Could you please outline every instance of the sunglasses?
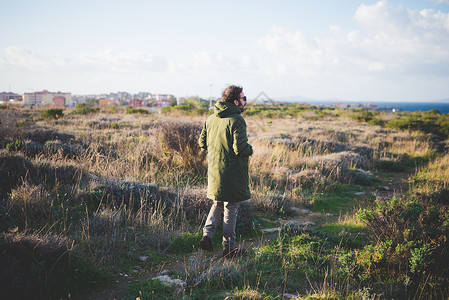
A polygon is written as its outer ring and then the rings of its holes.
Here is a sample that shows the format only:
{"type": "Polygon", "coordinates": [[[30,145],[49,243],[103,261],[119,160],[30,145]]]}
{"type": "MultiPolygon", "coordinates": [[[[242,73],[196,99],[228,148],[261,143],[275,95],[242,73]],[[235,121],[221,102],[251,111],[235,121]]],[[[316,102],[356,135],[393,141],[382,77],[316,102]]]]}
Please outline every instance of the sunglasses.
{"type": "Polygon", "coordinates": [[[246,96],[239,98],[242,99],[246,102],[247,101],[247,97],[246,96]]]}

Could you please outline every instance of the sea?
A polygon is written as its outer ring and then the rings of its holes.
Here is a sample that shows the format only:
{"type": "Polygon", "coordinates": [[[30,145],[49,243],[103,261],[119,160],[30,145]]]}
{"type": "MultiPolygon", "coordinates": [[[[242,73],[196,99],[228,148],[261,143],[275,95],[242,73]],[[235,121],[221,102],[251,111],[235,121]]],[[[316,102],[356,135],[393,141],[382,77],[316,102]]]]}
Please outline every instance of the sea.
{"type": "Polygon", "coordinates": [[[341,105],[347,104],[356,107],[360,104],[361,106],[369,104],[373,104],[378,106],[378,110],[389,111],[397,111],[395,112],[405,111],[409,112],[422,111],[422,112],[431,110],[436,109],[442,114],[449,113],[449,102],[361,102],[339,101],[305,101],[304,103],[315,105],[334,106],[337,104],[341,105]]]}

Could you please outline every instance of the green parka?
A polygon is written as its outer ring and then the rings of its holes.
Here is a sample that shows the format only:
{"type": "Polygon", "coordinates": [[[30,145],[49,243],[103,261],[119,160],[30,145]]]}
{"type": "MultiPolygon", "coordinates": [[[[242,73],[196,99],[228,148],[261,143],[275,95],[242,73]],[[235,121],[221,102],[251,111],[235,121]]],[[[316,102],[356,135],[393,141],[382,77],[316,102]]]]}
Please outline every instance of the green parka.
{"type": "Polygon", "coordinates": [[[248,142],[246,127],[246,122],[240,114],[240,109],[232,103],[218,101],[214,108],[214,114],[210,116],[205,123],[199,138],[199,146],[208,151],[208,180],[207,197],[213,200],[229,202],[237,202],[250,199],[248,167],[248,157],[254,153],[252,147],[248,142]]]}

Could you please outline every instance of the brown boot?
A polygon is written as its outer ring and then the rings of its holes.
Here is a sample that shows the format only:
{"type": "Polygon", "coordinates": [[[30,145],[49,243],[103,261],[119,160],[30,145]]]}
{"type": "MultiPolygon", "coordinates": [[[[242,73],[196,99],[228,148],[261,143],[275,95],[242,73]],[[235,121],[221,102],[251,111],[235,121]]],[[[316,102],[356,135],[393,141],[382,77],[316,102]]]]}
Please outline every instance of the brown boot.
{"type": "Polygon", "coordinates": [[[231,258],[240,257],[246,254],[247,252],[247,250],[242,248],[235,248],[231,250],[225,249],[223,251],[223,257],[226,258],[231,258]]]}
{"type": "Polygon", "coordinates": [[[200,241],[200,246],[203,250],[208,251],[213,251],[213,247],[211,238],[207,237],[208,236],[203,236],[201,240],[200,241]]]}

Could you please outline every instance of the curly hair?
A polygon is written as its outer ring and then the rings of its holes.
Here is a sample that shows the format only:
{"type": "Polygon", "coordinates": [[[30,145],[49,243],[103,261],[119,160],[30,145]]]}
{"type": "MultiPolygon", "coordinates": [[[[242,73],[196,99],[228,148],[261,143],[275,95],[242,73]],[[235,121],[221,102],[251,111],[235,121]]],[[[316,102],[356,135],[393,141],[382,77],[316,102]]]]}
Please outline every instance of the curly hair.
{"type": "Polygon", "coordinates": [[[234,100],[239,100],[240,96],[240,94],[243,90],[244,89],[240,86],[233,85],[229,85],[222,93],[221,101],[224,102],[228,102],[233,103],[234,100]]]}

